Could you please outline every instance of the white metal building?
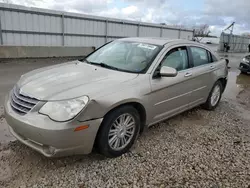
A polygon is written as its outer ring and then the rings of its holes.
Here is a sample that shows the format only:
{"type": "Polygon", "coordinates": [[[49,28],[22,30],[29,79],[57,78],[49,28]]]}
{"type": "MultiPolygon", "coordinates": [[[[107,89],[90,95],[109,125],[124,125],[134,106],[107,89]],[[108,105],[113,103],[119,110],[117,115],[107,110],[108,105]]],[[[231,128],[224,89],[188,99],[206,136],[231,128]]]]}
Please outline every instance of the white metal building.
{"type": "Polygon", "coordinates": [[[180,29],[163,25],[116,19],[79,14],[42,9],[34,8],[30,8],[22,6],[0,3],[0,44],[3,45],[28,46],[91,46],[98,47],[111,40],[123,37],[161,37],[170,38],[193,39],[193,30],[184,29],[180,29]]]}

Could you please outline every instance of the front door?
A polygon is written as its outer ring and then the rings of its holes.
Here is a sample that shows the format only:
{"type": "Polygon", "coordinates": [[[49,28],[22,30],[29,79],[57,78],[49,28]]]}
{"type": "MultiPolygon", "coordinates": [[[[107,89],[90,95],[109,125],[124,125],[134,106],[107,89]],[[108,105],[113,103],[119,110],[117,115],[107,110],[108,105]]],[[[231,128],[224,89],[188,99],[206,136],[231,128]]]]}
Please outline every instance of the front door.
{"type": "Polygon", "coordinates": [[[175,68],[178,72],[177,76],[173,77],[162,77],[154,75],[151,79],[151,84],[152,92],[150,98],[152,106],[152,112],[151,114],[152,122],[156,122],[186,110],[189,106],[188,105],[190,101],[189,98],[193,88],[192,85],[192,74],[191,69],[189,63],[189,58],[186,46],[179,46],[181,47],[176,47],[167,52],[165,56],[157,68],[156,71],[160,69],[161,66],[166,66],[170,67],[175,68]]]}

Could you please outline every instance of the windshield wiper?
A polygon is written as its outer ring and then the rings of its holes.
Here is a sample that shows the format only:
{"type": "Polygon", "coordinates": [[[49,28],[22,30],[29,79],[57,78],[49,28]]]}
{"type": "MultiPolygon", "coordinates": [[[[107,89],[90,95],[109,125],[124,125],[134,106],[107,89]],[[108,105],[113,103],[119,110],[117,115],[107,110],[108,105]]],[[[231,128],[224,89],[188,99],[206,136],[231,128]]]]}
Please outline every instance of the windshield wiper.
{"type": "Polygon", "coordinates": [[[88,61],[87,59],[80,59],[79,61],[85,62],[84,61],[88,64],[96,65],[107,68],[115,70],[120,70],[120,69],[109,65],[105,63],[100,63],[88,61]]]}
{"type": "Polygon", "coordinates": [[[84,61],[89,64],[91,64],[91,62],[90,62],[85,58],[81,59],[79,59],[79,61],[84,62],[84,61]]]}
{"type": "Polygon", "coordinates": [[[115,70],[122,70],[116,67],[114,67],[105,63],[100,63],[92,62],[88,62],[91,64],[96,65],[107,68],[115,70]]]}
{"type": "Polygon", "coordinates": [[[109,65],[105,63],[100,63],[88,61],[87,59],[82,59],[78,61],[80,61],[84,62],[84,61],[88,64],[96,65],[99,66],[114,70],[116,70],[124,72],[133,73],[138,73],[136,72],[135,72],[127,70],[122,69],[109,65]]]}

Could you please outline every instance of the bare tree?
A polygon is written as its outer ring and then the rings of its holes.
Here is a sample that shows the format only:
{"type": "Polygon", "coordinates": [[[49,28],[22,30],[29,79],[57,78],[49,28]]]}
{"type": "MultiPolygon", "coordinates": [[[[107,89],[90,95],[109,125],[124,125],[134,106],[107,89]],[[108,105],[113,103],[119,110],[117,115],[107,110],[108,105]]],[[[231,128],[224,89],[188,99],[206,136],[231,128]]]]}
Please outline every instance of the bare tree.
{"type": "Polygon", "coordinates": [[[204,37],[210,35],[208,34],[212,32],[209,30],[209,25],[205,24],[203,25],[195,26],[194,28],[194,32],[195,36],[197,36],[204,37]]]}

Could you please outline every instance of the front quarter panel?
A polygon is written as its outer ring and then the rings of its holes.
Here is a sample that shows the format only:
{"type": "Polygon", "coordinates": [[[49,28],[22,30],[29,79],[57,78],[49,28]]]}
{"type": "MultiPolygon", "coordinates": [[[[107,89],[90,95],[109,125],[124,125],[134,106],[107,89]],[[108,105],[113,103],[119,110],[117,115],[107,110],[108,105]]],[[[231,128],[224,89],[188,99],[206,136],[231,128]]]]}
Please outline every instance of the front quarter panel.
{"type": "Polygon", "coordinates": [[[149,106],[149,102],[148,96],[147,94],[151,92],[151,90],[149,82],[149,76],[151,75],[145,74],[141,74],[141,75],[127,83],[124,83],[117,87],[116,92],[97,98],[93,98],[92,100],[90,95],[90,100],[91,100],[87,106],[83,111],[83,112],[78,115],[77,119],[80,121],[85,121],[87,120],[101,118],[105,116],[108,112],[117,107],[124,104],[134,102],[139,103],[145,107],[146,113],[149,106]]]}

